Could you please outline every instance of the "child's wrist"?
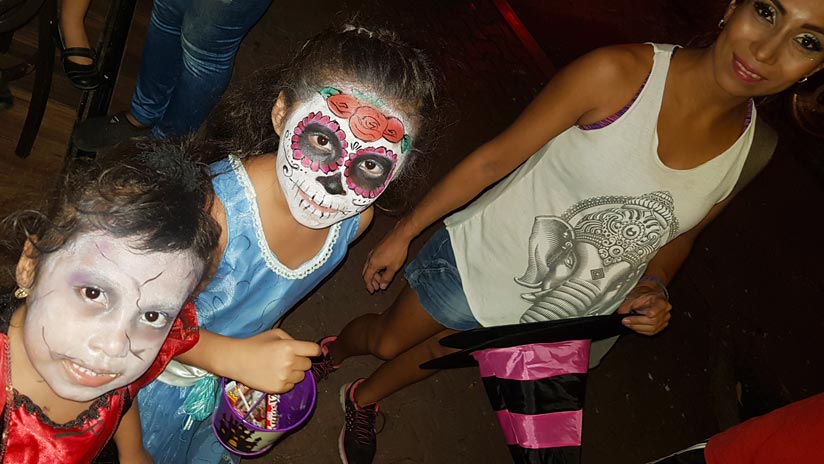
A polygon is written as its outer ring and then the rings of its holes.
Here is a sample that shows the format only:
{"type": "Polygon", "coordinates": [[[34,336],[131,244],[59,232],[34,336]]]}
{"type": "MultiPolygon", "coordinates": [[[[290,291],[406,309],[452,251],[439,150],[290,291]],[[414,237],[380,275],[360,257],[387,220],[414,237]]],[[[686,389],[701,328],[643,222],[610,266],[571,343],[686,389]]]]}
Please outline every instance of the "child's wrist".
{"type": "Polygon", "coordinates": [[[407,241],[411,242],[420,232],[409,217],[410,216],[405,216],[396,223],[395,232],[399,237],[407,241]]]}
{"type": "Polygon", "coordinates": [[[665,298],[669,301],[669,294],[668,290],[666,286],[661,279],[655,276],[651,275],[645,275],[639,279],[638,285],[642,285],[646,286],[650,288],[655,288],[662,292],[665,298]]]}

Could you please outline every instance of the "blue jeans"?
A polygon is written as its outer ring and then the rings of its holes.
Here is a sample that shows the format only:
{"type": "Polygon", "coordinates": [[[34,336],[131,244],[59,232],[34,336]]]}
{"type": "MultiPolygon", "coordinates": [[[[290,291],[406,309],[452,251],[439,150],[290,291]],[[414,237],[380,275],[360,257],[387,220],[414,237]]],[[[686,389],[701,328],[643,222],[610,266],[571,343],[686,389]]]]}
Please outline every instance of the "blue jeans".
{"type": "Polygon", "coordinates": [[[152,127],[152,136],[156,138],[185,135],[197,130],[222,94],[230,80],[235,56],[245,35],[267,10],[271,0],[155,0],[144,43],[143,60],[132,99],[131,114],[139,123],[152,127]]]}
{"type": "Polygon", "coordinates": [[[463,290],[461,278],[455,263],[455,258],[449,234],[445,227],[441,227],[438,231],[433,234],[413,260],[406,266],[404,273],[406,280],[415,291],[422,307],[437,322],[447,328],[463,331],[472,329],[480,326],[472,313],[463,290]]]}

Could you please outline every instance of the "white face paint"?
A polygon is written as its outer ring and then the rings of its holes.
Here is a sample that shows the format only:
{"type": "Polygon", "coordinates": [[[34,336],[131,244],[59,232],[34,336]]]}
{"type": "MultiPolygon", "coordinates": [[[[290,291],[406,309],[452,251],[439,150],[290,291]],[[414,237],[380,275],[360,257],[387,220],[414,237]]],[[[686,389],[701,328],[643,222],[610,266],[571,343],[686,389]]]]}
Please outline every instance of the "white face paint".
{"type": "Polygon", "coordinates": [[[85,402],[135,381],[151,366],[168,334],[174,320],[198,281],[203,270],[203,262],[190,252],[144,252],[128,247],[132,240],[113,237],[103,233],[81,235],[56,252],[43,256],[34,285],[28,298],[23,338],[27,354],[35,369],[58,396],[69,400],[85,402]]]}
{"type": "Polygon", "coordinates": [[[316,229],[326,228],[342,220],[360,213],[369,207],[383,191],[406,160],[411,145],[410,124],[402,114],[382,102],[354,90],[347,94],[327,86],[311,98],[295,104],[286,119],[277,158],[278,179],[293,217],[303,225],[316,229]]]}

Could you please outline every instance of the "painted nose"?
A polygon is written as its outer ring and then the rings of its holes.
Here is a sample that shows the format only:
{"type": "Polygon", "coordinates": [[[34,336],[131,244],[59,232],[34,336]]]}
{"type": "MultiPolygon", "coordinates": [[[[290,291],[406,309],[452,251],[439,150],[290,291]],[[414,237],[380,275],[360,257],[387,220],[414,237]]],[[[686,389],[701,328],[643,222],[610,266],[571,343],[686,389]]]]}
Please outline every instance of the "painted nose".
{"type": "Polygon", "coordinates": [[[328,176],[320,176],[315,179],[319,182],[330,195],[341,195],[345,194],[342,184],[340,174],[335,174],[328,176]]]}
{"type": "Polygon", "coordinates": [[[126,357],[130,349],[130,340],[125,330],[121,328],[108,330],[101,327],[101,328],[93,337],[90,341],[90,348],[95,351],[100,352],[109,357],[114,358],[121,358],[126,357]]]}

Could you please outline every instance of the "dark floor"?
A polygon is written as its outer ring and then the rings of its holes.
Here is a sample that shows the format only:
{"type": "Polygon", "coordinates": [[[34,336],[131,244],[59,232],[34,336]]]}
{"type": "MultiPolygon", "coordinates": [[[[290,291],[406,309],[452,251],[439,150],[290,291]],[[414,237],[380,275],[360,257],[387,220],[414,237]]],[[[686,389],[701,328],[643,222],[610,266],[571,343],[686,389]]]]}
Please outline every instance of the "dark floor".
{"type": "MultiPolygon", "coordinates": [[[[815,211],[824,198],[824,143],[792,125],[783,97],[760,106],[780,135],[779,151],[764,173],[705,231],[671,289],[674,315],[669,329],[654,338],[627,335],[589,376],[584,422],[583,464],[642,463],[695,443],[741,419],[824,390],[824,353],[816,343],[824,322],[817,309],[824,296],[824,252],[817,242],[815,211]],[[735,383],[741,383],[743,408],[736,403],[735,383]]],[[[654,0],[513,0],[509,3],[550,62],[523,45],[496,7],[507,2],[488,0],[418,0],[414,1],[318,0],[311,3],[275,2],[244,43],[237,60],[235,78],[241,78],[263,62],[282,62],[304,39],[327,26],[358,14],[359,22],[397,29],[407,40],[429,51],[444,76],[444,95],[437,119],[443,127],[428,157],[428,167],[390,201],[390,206],[409,204],[474,147],[504,128],[547,80],[546,70],[561,66],[593,47],[618,42],[653,40],[686,43],[715,24],[726,2],[718,0],[690,2],[654,0]]],[[[510,458],[474,368],[441,373],[382,402],[386,418],[375,463],[506,463],[510,458]]],[[[357,314],[384,310],[400,288],[397,284],[381,295],[370,296],[364,289],[359,275],[367,252],[394,224],[394,218],[379,213],[371,230],[353,247],[345,265],[286,319],[283,327],[295,337],[313,340],[336,331],[357,314]]],[[[355,359],[321,385],[318,406],[309,425],[280,442],[271,452],[248,463],[338,463],[336,443],[342,420],[337,391],[343,383],[368,374],[377,363],[371,359],[355,359]]],[[[132,81],[119,82],[112,108],[119,111],[128,103],[132,81]]],[[[133,45],[124,69],[137,67],[133,45]]],[[[148,9],[144,0],[137,9],[148,9]]]]}

